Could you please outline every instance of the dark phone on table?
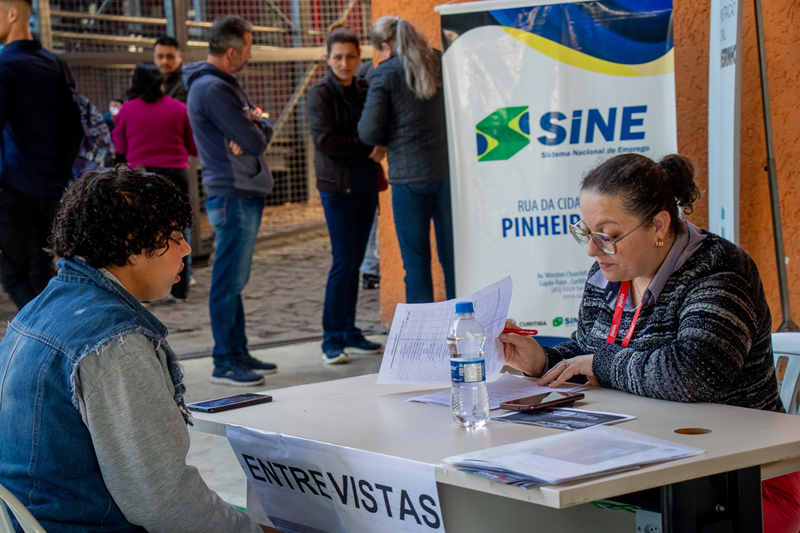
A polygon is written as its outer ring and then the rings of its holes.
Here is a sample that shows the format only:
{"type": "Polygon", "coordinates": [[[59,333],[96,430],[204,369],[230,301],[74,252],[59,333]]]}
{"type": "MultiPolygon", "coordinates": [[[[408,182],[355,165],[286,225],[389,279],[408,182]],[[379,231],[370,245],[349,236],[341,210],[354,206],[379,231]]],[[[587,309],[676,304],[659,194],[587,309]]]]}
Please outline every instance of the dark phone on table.
{"type": "Polygon", "coordinates": [[[272,396],[264,394],[250,393],[245,393],[237,395],[188,404],[188,408],[191,410],[210,413],[234,409],[247,406],[270,402],[272,401],[272,396]]]}
{"type": "Polygon", "coordinates": [[[584,393],[560,392],[550,392],[522,398],[500,404],[501,409],[516,411],[523,411],[536,410],[561,405],[570,404],[585,397],[584,393]]]}

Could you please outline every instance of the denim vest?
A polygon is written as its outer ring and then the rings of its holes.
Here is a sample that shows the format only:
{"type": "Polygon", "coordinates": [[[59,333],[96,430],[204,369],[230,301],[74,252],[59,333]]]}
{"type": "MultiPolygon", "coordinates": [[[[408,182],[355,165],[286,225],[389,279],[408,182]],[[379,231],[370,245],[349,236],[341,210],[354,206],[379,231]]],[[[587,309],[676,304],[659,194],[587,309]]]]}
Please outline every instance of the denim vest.
{"type": "Polygon", "coordinates": [[[177,404],[187,422],[192,422],[183,400],[183,375],[177,357],[165,342],[166,328],[125,290],[98,270],[78,259],[58,261],[60,271],[41,294],[22,309],[9,326],[6,336],[0,343],[0,482],[25,505],[49,533],[108,532],[145,531],[126,520],[105,485],[94,450],[90,433],[82,420],[74,390],[75,372],[83,356],[94,352],[128,334],[139,333],[160,344],[168,355],[177,404]]]}

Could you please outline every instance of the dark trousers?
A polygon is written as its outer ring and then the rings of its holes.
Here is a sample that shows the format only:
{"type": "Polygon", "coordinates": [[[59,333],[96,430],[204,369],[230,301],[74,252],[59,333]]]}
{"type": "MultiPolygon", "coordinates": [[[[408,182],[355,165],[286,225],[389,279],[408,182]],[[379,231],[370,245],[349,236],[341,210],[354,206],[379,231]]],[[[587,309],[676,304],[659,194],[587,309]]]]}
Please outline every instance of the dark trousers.
{"type": "Polygon", "coordinates": [[[455,298],[455,287],[453,235],[450,184],[449,180],[430,180],[397,185],[392,185],[392,203],[395,226],[405,271],[406,303],[426,303],[434,301],[431,265],[430,223],[433,221],[438,256],[444,275],[446,299],[455,298]]]}
{"type": "Polygon", "coordinates": [[[348,194],[321,193],[322,201],[331,241],[333,259],[327,282],[323,312],[323,328],[324,332],[323,351],[330,349],[341,349],[351,343],[357,343],[362,337],[361,331],[355,327],[355,319],[359,285],[359,268],[363,258],[373,221],[378,200],[378,190],[348,194]]]}
{"type": "MultiPolygon", "coordinates": [[[[189,175],[187,169],[169,168],[145,167],[147,171],[163,176],[169,179],[185,193],[189,195],[189,175]]],[[[172,286],[171,291],[172,296],[178,299],[184,299],[188,298],[189,286],[188,256],[183,258],[184,266],[180,274],[180,281],[172,286]]]]}
{"type": "Polygon", "coordinates": [[[46,250],[52,225],[60,198],[39,198],[27,195],[10,186],[0,184],[0,281],[4,289],[19,310],[41,292],[55,273],[52,256],[46,250]]]}

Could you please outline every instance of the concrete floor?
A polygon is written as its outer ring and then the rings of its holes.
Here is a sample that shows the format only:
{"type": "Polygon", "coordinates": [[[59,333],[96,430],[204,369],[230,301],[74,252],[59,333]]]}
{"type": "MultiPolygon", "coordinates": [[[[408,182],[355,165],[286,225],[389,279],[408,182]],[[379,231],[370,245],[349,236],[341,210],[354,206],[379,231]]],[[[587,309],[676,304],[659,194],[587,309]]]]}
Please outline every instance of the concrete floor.
{"type": "MultiPolygon", "coordinates": [[[[187,388],[187,403],[237,394],[244,392],[266,392],[276,397],[281,393],[272,391],[280,388],[379,372],[381,355],[365,355],[352,357],[349,365],[325,365],[321,360],[320,342],[289,345],[253,351],[252,356],[278,365],[278,374],[266,376],[266,385],[254,387],[234,387],[212,384],[209,380],[213,367],[212,358],[206,357],[185,360],[184,365],[187,388]]],[[[246,480],[243,472],[227,440],[223,437],[190,431],[191,443],[187,463],[197,467],[207,484],[226,501],[241,507],[245,507],[246,480]]],[[[376,342],[386,343],[386,335],[369,335],[369,339],[376,342]]]]}

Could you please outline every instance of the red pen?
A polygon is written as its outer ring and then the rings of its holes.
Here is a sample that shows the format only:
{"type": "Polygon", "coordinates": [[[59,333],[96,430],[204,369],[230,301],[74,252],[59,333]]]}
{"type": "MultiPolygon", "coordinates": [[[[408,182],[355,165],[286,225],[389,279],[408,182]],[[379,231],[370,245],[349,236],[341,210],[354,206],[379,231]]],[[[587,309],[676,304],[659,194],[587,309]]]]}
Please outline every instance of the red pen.
{"type": "Polygon", "coordinates": [[[538,331],[534,329],[507,328],[506,328],[500,333],[504,334],[508,333],[512,333],[520,335],[526,335],[530,336],[537,335],[538,331]]]}

